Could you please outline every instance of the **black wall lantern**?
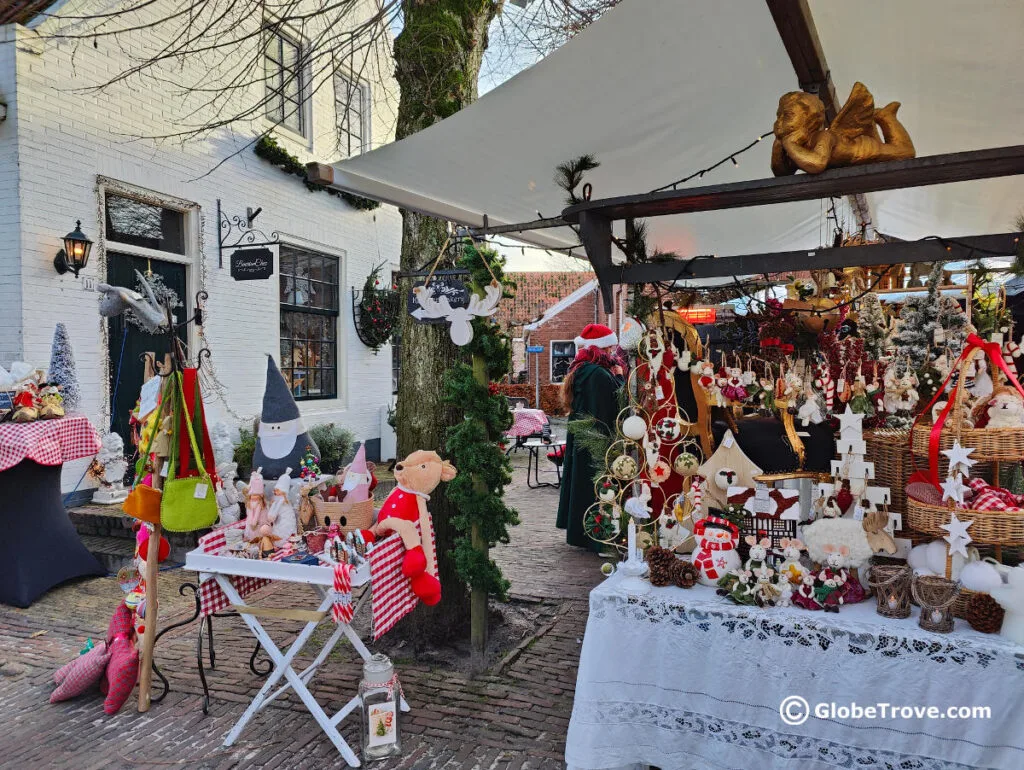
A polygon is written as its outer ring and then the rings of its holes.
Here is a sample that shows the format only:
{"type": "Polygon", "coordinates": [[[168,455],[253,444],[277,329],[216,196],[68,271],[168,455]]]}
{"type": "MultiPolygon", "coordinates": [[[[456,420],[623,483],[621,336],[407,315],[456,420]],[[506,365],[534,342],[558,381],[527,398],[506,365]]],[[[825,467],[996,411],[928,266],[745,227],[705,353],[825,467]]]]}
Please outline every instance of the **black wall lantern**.
{"type": "Polygon", "coordinates": [[[90,254],[92,243],[81,230],[81,220],[76,222],[76,229],[64,237],[64,248],[58,252],[54,260],[54,267],[60,275],[72,270],[77,279],[80,271],[86,267],[90,254]]]}

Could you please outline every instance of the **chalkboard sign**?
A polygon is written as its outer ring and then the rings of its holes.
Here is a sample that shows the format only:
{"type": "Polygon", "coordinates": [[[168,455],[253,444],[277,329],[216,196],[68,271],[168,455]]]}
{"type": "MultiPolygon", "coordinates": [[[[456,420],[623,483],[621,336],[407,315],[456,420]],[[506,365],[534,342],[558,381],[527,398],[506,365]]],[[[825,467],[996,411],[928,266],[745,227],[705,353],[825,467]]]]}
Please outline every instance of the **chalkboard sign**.
{"type": "MultiPolygon", "coordinates": [[[[447,298],[452,309],[468,307],[470,299],[469,287],[464,283],[461,276],[434,275],[431,279],[427,289],[432,299],[438,299],[443,296],[447,298]]],[[[408,296],[408,307],[410,314],[420,308],[420,303],[411,289],[408,296]]],[[[448,323],[448,319],[442,318],[415,319],[422,323],[448,323]]],[[[413,288],[421,287],[425,284],[425,280],[414,284],[413,288]]]]}
{"type": "Polygon", "coordinates": [[[266,279],[272,276],[274,271],[274,254],[269,248],[253,248],[251,249],[238,249],[230,255],[230,270],[232,278],[239,281],[246,280],[259,280],[266,279]]]}

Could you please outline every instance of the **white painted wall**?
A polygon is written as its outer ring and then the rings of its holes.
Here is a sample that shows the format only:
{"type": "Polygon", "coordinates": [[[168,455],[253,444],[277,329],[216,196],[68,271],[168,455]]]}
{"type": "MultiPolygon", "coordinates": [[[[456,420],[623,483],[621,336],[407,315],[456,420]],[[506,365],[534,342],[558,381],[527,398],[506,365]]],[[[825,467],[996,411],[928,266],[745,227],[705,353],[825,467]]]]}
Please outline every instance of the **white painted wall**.
{"type": "MultiPolygon", "coordinates": [[[[264,232],[279,231],[283,241],[342,256],[341,305],[338,334],[339,396],[336,400],[299,402],[307,424],[332,421],[351,430],[359,440],[379,437],[379,409],[391,395],[391,356],[387,347],[376,356],[358,340],[353,327],[351,286],[360,288],[372,265],[386,261],[385,276],[398,263],[401,233],[399,213],[390,206],[364,213],[325,193],[307,191],[301,181],[264,162],[246,148],[211,172],[216,164],[245,145],[265,121],[184,143],[130,138],[177,131],[188,103],[168,87],[116,86],[99,93],[80,90],[119,73],[128,62],[115,41],[100,38],[97,47],[38,40],[36,32],[18,27],[16,120],[0,126],[0,195],[9,196],[12,164],[16,162],[21,211],[0,197],[0,248],[19,241],[4,237],[5,228],[20,228],[20,260],[0,251],[0,326],[10,327],[0,338],[0,364],[16,356],[46,365],[55,322],[64,321],[72,337],[83,393],[83,410],[101,431],[105,429],[107,404],[105,323],[97,313],[97,293],[83,289],[83,280],[56,274],[51,263],[63,237],[80,217],[83,230],[97,243],[83,276],[103,281],[106,273],[100,193],[103,178],[196,205],[197,245],[188,267],[190,286],[210,293],[206,333],[220,380],[227,386],[229,409],[240,415],[257,415],[263,393],[266,352],[279,358],[278,275],[267,281],[235,282],[230,276],[226,254],[223,268],[218,266],[217,198],[228,215],[244,215],[247,207],[264,208],[256,223],[264,232]],[[19,319],[16,300],[5,293],[19,284],[23,301],[19,319]],[[18,346],[15,328],[24,336],[23,350],[18,346]],[[16,149],[11,147],[17,123],[16,149]]],[[[308,140],[277,131],[278,140],[302,160],[337,161],[334,95],[331,87],[321,89],[311,98],[312,130],[308,140]]],[[[393,110],[389,100],[395,89],[373,87],[376,109],[372,135],[376,144],[389,140],[393,110]]],[[[13,46],[0,46],[0,91],[7,91],[13,46]]],[[[85,465],[75,463],[65,467],[65,492],[74,487],[85,465]]],[[[225,406],[208,395],[211,418],[226,416],[225,406]]],[[[391,72],[387,45],[380,47],[380,71],[391,72]]],[[[67,3],[65,14],[102,3],[67,3]]],[[[155,11],[166,14],[174,0],[162,0],[155,11]]],[[[140,46],[160,42],[137,37],[140,46]]]]}
{"type": "Polygon", "coordinates": [[[7,104],[7,119],[0,123],[0,362],[7,364],[21,357],[21,266],[19,248],[19,202],[17,124],[16,53],[13,41],[16,27],[4,24],[0,29],[0,101],[7,104]]]}

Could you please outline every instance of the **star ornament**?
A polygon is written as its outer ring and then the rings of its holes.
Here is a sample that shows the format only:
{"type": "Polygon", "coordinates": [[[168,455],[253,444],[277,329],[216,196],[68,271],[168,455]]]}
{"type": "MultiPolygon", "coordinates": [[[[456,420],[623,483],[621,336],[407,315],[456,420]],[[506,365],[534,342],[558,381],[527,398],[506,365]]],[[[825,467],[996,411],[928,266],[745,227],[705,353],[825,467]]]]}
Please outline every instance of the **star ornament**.
{"type": "Polygon", "coordinates": [[[950,449],[942,450],[942,454],[946,455],[949,459],[950,474],[956,473],[958,469],[965,474],[970,473],[970,467],[978,462],[968,456],[976,450],[973,448],[966,448],[961,445],[958,440],[955,440],[953,445],[950,449]]]}
{"type": "Polygon", "coordinates": [[[941,483],[942,493],[942,502],[950,500],[960,505],[964,505],[964,494],[968,489],[963,483],[960,475],[950,475],[946,481],[941,483]]]}
{"type": "Polygon", "coordinates": [[[950,549],[951,553],[960,553],[965,559],[969,557],[965,546],[973,541],[967,530],[973,524],[973,520],[967,521],[960,521],[954,512],[951,516],[950,522],[940,526],[949,533],[944,539],[950,544],[950,549]]]}
{"type": "Polygon", "coordinates": [[[837,416],[840,423],[840,433],[842,434],[847,430],[852,431],[858,436],[862,434],[863,428],[862,423],[864,418],[863,414],[853,412],[848,403],[845,412],[838,414],[837,416]]]}

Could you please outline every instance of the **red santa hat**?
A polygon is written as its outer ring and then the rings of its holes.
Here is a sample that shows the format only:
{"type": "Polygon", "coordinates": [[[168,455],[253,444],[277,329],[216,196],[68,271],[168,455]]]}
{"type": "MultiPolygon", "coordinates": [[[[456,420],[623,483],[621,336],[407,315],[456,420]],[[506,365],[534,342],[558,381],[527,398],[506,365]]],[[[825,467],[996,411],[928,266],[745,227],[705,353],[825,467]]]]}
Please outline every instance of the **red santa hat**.
{"type": "Polygon", "coordinates": [[[577,350],[588,347],[609,348],[618,344],[618,340],[616,334],[607,326],[600,324],[588,324],[583,330],[580,336],[574,339],[577,350]]]}

